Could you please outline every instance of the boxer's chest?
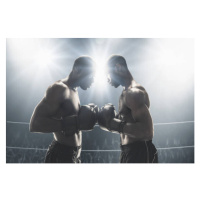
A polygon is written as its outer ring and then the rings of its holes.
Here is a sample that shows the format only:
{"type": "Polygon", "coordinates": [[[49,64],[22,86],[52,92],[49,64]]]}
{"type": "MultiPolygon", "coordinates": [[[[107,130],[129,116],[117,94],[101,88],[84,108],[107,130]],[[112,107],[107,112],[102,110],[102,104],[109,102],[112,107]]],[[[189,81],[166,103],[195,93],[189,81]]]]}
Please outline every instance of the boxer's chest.
{"type": "Polygon", "coordinates": [[[64,117],[73,115],[77,115],[80,108],[80,100],[78,94],[78,92],[73,90],[70,90],[70,94],[68,98],[65,98],[63,102],[60,106],[58,114],[58,117],[64,117]]]}
{"type": "Polygon", "coordinates": [[[133,120],[132,115],[132,113],[130,109],[126,106],[125,97],[125,92],[122,92],[122,93],[119,99],[119,118],[124,120],[127,121],[131,121],[133,120]]]}

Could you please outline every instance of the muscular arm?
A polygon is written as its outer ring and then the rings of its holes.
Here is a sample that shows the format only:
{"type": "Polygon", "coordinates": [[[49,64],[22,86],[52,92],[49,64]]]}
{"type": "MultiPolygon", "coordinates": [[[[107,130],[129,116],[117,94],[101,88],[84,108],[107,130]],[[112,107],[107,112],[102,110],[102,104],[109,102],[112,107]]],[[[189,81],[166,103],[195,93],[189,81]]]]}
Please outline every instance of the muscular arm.
{"type": "Polygon", "coordinates": [[[62,121],[58,119],[55,119],[55,114],[57,113],[61,103],[63,102],[63,95],[65,88],[63,88],[63,86],[56,84],[54,84],[54,85],[48,88],[46,94],[42,100],[36,107],[33,112],[30,122],[30,132],[40,132],[45,133],[62,131],[62,121]]]}
{"type": "Polygon", "coordinates": [[[123,133],[135,139],[143,140],[147,140],[152,139],[153,135],[153,128],[152,119],[148,108],[145,103],[144,98],[144,92],[138,89],[134,89],[127,92],[127,94],[125,98],[125,100],[127,107],[131,109],[131,113],[133,118],[135,121],[134,123],[126,123],[123,129],[123,133]]]}

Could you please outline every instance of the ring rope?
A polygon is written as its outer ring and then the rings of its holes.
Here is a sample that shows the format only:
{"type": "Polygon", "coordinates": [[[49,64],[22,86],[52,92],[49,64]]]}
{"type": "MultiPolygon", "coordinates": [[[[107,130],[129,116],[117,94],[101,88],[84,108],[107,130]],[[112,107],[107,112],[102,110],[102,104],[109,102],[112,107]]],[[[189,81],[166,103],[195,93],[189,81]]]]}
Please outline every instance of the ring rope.
{"type": "MultiPolygon", "coordinates": [[[[45,151],[49,149],[35,148],[30,148],[20,147],[16,147],[6,146],[6,148],[10,149],[14,149],[29,150],[45,150],[45,151]]],[[[166,149],[164,150],[169,149],[177,149],[190,148],[194,148],[194,146],[181,146],[179,147],[170,147],[162,148],[158,148],[156,149],[161,150],[166,149]]],[[[95,151],[93,152],[98,151],[103,151],[101,152],[106,151],[114,151],[112,152],[117,151],[122,151],[120,150],[83,150],[81,151],[88,152],[95,151]]]]}
{"type": "MultiPolygon", "coordinates": [[[[154,123],[155,126],[159,125],[163,125],[176,124],[192,123],[194,123],[194,121],[183,121],[181,122],[175,122],[161,123],[154,123]]],[[[25,122],[19,122],[9,121],[5,121],[8,123],[19,124],[23,124],[28,125],[31,123],[25,122]]],[[[100,125],[96,125],[94,126],[98,126],[100,125]]]]}
{"type": "MultiPolygon", "coordinates": [[[[176,122],[162,123],[154,123],[154,125],[164,125],[173,124],[190,123],[194,123],[194,121],[184,121],[180,122],[176,122]]],[[[48,149],[35,148],[31,148],[15,147],[11,147],[7,146],[6,148],[15,149],[31,150],[46,150],[48,149]]],[[[194,146],[183,146],[179,147],[172,147],[160,148],[156,148],[160,150],[165,149],[171,149],[186,148],[194,148],[194,146]]],[[[7,123],[23,124],[28,125],[30,124],[27,122],[21,122],[7,121],[7,123]]],[[[87,151],[89,152],[90,151],[122,151],[120,150],[83,150],[81,150],[86,152],[87,151]]]]}

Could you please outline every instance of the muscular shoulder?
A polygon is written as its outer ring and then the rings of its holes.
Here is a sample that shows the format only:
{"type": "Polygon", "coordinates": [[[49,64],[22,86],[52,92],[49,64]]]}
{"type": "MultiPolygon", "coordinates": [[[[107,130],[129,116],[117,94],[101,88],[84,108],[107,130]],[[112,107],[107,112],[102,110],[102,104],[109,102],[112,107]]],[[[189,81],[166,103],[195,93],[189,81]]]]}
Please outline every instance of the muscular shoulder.
{"type": "Polygon", "coordinates": [[[143,90],[142,90],[138,88],[132,88],[128,90],[127,91],[125,96],[125,100],[128,107],[131,108],[139,107],[143,105],[144,105],[145,101],[145,98],[143,90]]]}
{"type": "Polygon", "coordinates": [[[64,98],[64,96],[67,96],[69,92],[69,88],[66,86],[68,85],[66,85],[61,82],[55,82],[55,83],[49,86],[46,92],[45,96],[46,100],[58,100],[64,98]]]}

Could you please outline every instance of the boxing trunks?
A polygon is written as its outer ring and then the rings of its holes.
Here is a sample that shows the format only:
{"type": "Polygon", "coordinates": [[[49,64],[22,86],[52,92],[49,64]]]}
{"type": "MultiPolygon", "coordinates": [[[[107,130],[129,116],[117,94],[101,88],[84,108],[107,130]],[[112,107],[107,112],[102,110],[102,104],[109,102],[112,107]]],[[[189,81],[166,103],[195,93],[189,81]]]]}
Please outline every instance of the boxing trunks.
{"type": "Polygon", "coordinates": [[[45,159],[45,163],[81,163],[80,156],[80,152],[81,146],[75,147],[68,146],[60,143],[54,140],[49,147],[46,154],[45,159]]]}
{"type": "Polygon", "coordinates": [[[151,140],[148,141],[137,141],[130,144],[120,146],[121,148],[120,163],[158,163],[158,159],[157,150],[151,140]]]}

